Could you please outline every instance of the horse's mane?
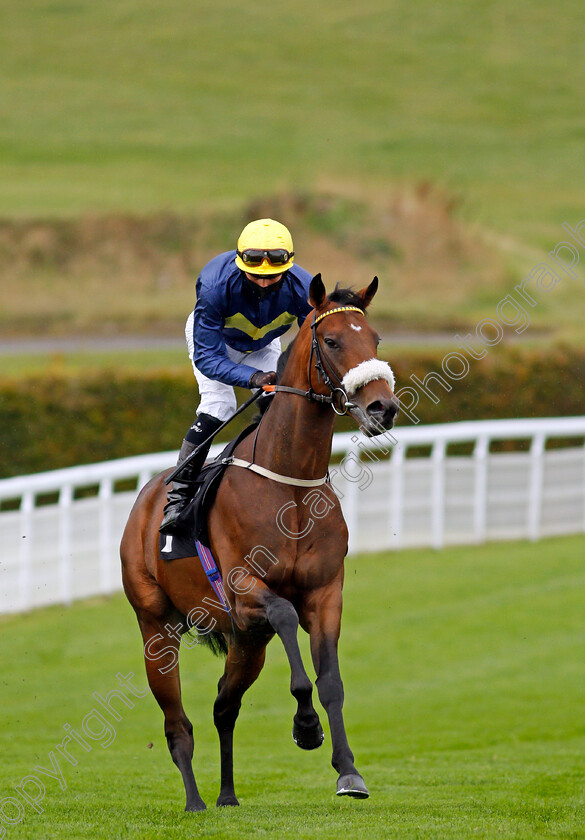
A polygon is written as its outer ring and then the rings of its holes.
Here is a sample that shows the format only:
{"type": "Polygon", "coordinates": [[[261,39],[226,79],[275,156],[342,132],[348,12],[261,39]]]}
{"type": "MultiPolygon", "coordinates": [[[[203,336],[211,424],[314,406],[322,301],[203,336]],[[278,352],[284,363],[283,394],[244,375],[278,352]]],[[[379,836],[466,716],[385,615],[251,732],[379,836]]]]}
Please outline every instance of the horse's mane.
{"type": "Polygon", "coordinates": [[[289,344],[286,349],[281,355],[278,360],[277,365],[276,374],[277,372],[277,382],[280,382],[290,355],[292,351],[293,346],[296,340],[296,336],[289,344]]]}
{"type": "Polygon", "coordinates": [[[351,288],[340,288],[338,284],[337,284],[333,292],[328,295],[328,301],[345,306],[355,306],[362,310],[365,315],[365,309],[364,302],[361,296],[351,288]]]}

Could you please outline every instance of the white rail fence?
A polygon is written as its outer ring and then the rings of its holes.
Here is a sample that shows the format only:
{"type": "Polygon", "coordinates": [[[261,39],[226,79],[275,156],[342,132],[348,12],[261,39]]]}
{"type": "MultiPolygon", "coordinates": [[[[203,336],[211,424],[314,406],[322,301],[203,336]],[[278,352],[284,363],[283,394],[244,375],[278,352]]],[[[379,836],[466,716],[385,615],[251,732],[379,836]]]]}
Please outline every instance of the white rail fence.
{"type": "MultiPolygon", "coordinates": [[[[530,538],[585,532],[585,417],[565,418],[465,422],[421,427],[401,427],[374,440],[352,433],[335,435],[333,447],[332,484],[341,501],[350,531],[352,552],[418,546],[440,546],[481,541],[530,538]],[[498,441],[526,440],[527,451],[492,451],[498,441]],[[464,454],[453,453],[453,446],[461,444],[468,446],[464,454]],[[549,448],[552,442],[561,443],[561,448],[549,448]]],[[[0,613],[16,612],[54,603],[67,603],[82,597],[111,593],[121,588],[118,548],[124,525],[138,490],[155,474],[175,463],[176,453],[168,452],[0,480],[0,613]]]]}

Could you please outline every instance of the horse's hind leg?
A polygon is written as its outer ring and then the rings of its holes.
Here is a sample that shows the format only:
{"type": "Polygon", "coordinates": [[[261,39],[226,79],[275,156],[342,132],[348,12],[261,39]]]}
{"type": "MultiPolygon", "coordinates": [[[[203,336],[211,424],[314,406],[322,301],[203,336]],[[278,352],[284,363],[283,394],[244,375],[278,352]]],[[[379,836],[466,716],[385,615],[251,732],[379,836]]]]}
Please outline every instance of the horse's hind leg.
{"type": "Polygon", "coordinates": [[[231,639],[224,672],[218,683],[218,695],[214,705],[214,722],[218,732],[220,743],[221,769],[221,787],[216,806],[237,806],[239,803],[235,793],[233,775],[233,732],[241,705],[242,696],[257,678],[264,664],[266,645],[270,637],[248,638],[237,633],[231,639]]]}
{"type": "Polygon", "coordinates": [[[169,634],[173,618],[169,615],[163,627],[163,621],[139,615],[138,618],[143,637],[146,669],[149,684],[152,692],[164,715],[164,728],[169,750],[173,761],[181,772],[186,794],[186,811],[203,811],[207,808],[198,791],[192,768],[192,761],[194,745],[192,726],[184,711],[181,698],[179,667],[179,642],[175,636],[169,634]]]}

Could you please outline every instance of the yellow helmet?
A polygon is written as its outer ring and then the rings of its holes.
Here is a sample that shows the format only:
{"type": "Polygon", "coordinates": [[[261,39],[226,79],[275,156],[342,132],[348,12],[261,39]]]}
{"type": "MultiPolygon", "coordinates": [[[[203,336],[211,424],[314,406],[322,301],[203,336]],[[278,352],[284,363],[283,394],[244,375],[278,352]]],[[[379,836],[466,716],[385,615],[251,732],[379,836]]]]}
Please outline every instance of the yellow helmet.
{"type": "Polygon", "coordinates": [[[238,240],[235,261],[237,266],[242,270],[248,273],[266,276],[280,274],[291,268],[294,262],[294,254],[292,237],[288,229],[282,224],[272,219],[260,219],[251,222],[244,228],[238,240]]]}

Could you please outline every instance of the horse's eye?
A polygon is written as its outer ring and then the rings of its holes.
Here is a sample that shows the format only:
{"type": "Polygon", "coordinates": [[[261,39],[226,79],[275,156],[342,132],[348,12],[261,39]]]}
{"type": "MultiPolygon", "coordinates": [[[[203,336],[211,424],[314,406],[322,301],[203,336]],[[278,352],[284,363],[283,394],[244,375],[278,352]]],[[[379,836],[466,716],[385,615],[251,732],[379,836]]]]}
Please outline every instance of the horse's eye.
{"type": "Polygon", "coordinates": [[[338,347],[337,343],[332,339],[330,338],[325,338],[324,341],[326,345],[332,349],[337,349],[338,347]]]}

